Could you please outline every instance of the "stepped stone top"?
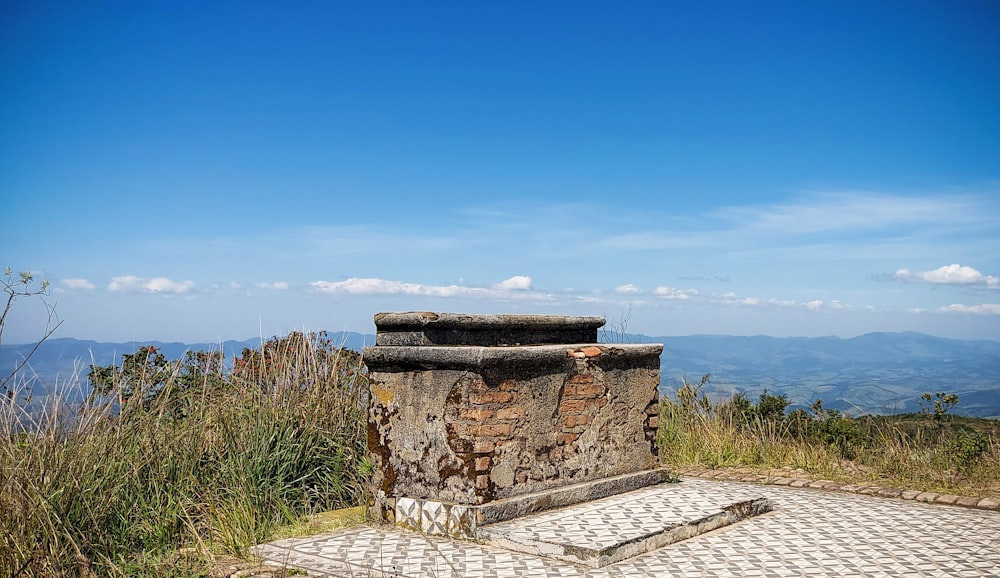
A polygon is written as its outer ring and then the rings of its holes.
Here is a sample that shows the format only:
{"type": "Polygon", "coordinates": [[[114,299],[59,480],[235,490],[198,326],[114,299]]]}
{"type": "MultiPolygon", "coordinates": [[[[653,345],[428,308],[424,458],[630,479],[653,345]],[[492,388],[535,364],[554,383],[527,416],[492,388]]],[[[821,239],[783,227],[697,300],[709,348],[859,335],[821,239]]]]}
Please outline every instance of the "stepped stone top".
{"type": "Polygon", "coordinates": [[[496,347],[506,346],[587,343],[597,343],[597,330],[605,324],[605,318],[594,316],[579,316],[486,314],[482,315],[429,312],[386,312],[375,314],[376,336],[376,346],[429,346],[436,345],[496,347]]]}

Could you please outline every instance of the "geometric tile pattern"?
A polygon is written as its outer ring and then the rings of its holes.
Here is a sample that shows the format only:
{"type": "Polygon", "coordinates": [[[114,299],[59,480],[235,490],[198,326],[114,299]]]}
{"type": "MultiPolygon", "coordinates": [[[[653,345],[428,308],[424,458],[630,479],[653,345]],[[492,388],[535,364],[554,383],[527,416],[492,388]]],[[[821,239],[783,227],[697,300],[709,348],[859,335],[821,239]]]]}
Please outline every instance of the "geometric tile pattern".
{"type": "MultiPolygon", "coordinates": [[[[700,480],[686,480],[679,484],[705,494],[744,495],[748,492],[771,500],[774,511],[595,570],[546,558],[448,538],[428,536],[391,527],[358,526],[319,536],[284,540],[256,547],[255,553],[270,562],[301,568],[313,575],[336,576],[461,577],[517,578],[526,576],[573,578],[622,578],[732,576],[761,577],[801,576],[842,578],[952,576],[978,578],[1000,575],[1000,512],[812,490],[700,480]]],[[[668,511],[688,507],[683,503],[649,504],[668,511]]]]}
{"type": "Polygon", "coordinates": [[[482,532],[522,537],[528,540],[553,543],[570,543],[575,546],[599,550],[626,541],[635,540],[670,527],[705,518],[718,513],[727,505],[756,499],[761,495],[754,486],[729,487],[712,490],[700,485],[685,482],[666,484],[637,490],[618,496],[607,497],[584,504],[533,515],[483,527],[482,532]]]}
{"type": "Polygon", "coordinates": [[[422,505],[420,501],[410,498],[402,497],[397,499],[395,509],[396,523],[402,527],[413,530],[419,531],[421,527],[422,517],[422,505]]]}
{"type": "Polygon", "coordinates": [[[469,532],[473,526],[473,512],[468,506],[404,497],[396,498],[395,509],[395,516],[396,524],[400,527],[430,535],[462,537],[469,532]]]}
{"type": "Polygon", "coordinates": [[[651,487],[480,527],[475,533],[478,539],[521,552],[533,553],[593,567],[604,566],[691,536],[709,531],[770,510],[770,506],[749,486],[711,491],[700,485],[670,483],[651,487]],[[739,515],[726,508],[736,504],[745,504],[744,512],[739,515]]]}
{"type": "Polygon", "coordinates": [[[423,504],[421,509],[422,517],[421,531],[434,535],[447,535],[448,513],[443,503],[435,501],[428,501],[423,504]]]}

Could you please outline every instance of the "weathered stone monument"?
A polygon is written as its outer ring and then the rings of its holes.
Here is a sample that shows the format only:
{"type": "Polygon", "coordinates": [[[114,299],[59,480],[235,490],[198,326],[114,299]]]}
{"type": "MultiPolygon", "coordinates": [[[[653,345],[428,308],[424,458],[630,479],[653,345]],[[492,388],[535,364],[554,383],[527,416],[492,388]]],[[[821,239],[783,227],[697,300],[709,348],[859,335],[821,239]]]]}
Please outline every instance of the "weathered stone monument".
{"type": "Polygon", "coordinates": [[[565,505],[666,481],[668,474],[657,468],[658,387],[661,344],[598,344],[597,337],[604,318],[537,315],[474,315],[422,312],[376,314],[376,345],[363,350],[371,385],[368,444],[374,469],[376,493],[371,511],[375,518],[427,533],[471,537],[480,526],[556,506],[565,505]]]}

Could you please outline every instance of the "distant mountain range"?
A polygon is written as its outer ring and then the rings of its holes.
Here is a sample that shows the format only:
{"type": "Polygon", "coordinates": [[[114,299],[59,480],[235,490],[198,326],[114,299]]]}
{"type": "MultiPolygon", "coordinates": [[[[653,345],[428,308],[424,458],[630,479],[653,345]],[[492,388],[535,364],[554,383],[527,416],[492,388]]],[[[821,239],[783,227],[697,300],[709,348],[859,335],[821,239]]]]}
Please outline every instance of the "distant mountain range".
{"type": "MultiPolygon", "coordinates": [[[[848,411],[851,415],[918,412],[921,393],[944,391],[960,395],[960,401],[954,412],[967,416],[1000,418],[1000,342],[955,340],[909,332],[903,333],[871,333],[848,339],[834,337],[790,338],[701,335],[671,337],[624,335],[625,342],[665,344],[661,367],[661,392],[668,396],[685,380],[697,383],[705,373],[713,376],[703,391],[717,400],[741,391],[754,399],[765,389],[772,393],[787,395],[794,407],[808,406],[819,397],[826,407],[848,411]]],[[[140,345],[157,345],[169,359],[180,359],[187,350],[223,351],[228,360],[246,348],[259,348],[260,339],[191,344],[155,342],[105,343],[67,338],[50,339],[37,348],[22,376],[31,378],[33,395],[38,403],[60,386],[69,386],[71,398],[86,395],[86,375],[90,364],[103,365],[119,362],[123,354],[134,352],[140,345]]],[[[0,345],[0,373],[7,374],[35,345],[0,345]]],[[[350,332],[329,333],[334,342],[356,351],[374,343],[374,335],[350,332]]]]}

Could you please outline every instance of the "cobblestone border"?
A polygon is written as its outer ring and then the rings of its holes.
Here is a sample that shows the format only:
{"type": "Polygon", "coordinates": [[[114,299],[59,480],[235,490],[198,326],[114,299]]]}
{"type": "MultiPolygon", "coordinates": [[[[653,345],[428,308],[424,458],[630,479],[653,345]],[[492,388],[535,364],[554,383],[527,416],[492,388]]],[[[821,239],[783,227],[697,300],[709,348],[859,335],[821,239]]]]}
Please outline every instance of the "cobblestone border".
{"type": "Polygon", "coordinates": [[[682,477],[690,477],[709,480],[742,482],[798,488],[808,488],[890,498],[910,500],[919,502],[958,506],[985,510],[1000,511],[1000,500],[992,498],[981,498],[897,488],[876,486],[872,484],[850,484],[826,480],[817,480],[801,477],[784,477],[774,473],[762,474],[749,474],[745,472],[709,469],[705,468],[688,468],[673,470],[682,477]]]}

